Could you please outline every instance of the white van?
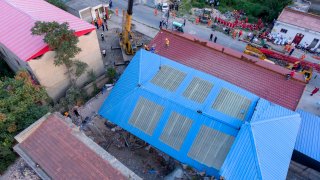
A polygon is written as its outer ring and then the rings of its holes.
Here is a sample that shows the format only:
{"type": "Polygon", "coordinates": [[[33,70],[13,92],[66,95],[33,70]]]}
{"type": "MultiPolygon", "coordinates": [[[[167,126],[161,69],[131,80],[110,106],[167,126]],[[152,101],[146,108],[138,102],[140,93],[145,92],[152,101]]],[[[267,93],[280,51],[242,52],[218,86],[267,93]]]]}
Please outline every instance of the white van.
{"type": "Polygon", "coordinates": [[[162,6],[162,12],[167,12],[169,10],[169,6],[168,3],[163,3],[162,6]]]}

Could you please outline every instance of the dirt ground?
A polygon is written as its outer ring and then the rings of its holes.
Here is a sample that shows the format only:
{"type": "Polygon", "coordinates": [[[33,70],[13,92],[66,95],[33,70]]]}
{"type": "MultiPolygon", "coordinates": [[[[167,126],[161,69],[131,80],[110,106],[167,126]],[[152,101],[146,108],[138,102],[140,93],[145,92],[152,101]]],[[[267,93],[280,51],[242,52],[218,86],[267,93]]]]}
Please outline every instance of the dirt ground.
{"type": "Polygon", "coordinates": [[[163,179],[163,177],[171,172],[176,166],[178,163],[168,156],[154,149],[147,144],[141,140],[130,134],[124,130],[100,117],[101,116],[97,115],[93,116],[83,128],[84,133],[102,147],[126,166],[138,175],[144,179],[163,179]]]}
{"type": "Polygon", "coordinates": [[[0,175],[0,180],[40,180],[40,177],[34,172],[32,168],[27,165],[25,161],[21,158],[18,158],[15,163],[10,166],[5,173],[1,176],[0,175]]]}

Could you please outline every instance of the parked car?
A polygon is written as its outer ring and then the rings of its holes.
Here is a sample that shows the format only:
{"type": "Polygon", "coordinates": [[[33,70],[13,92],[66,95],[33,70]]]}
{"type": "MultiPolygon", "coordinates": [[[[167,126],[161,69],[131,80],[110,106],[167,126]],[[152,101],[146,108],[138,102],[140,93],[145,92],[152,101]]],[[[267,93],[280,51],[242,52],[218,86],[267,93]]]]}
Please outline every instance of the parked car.
{"type": "Polygon", "coordinates": [[[161,7],[162,11],[163,12],[167,12],[169,10],[169,6],[168,3],[163,3],[161,7]]]}

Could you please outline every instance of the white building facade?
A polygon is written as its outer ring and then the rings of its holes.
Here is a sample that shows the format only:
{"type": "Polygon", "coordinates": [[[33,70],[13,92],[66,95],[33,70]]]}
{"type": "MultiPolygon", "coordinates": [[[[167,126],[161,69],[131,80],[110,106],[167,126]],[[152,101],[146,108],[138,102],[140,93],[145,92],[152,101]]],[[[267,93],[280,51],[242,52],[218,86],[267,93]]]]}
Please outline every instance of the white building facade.
{"type": "Polygon", "coordinates": [[[280,15],[277,20],[273,28],[272,33],[279,33],[279,35],[287,39],[291,42],[293,42],[296,44],[308,44],[308,47],[313,48],[320,48],[320,16],[315,15],[294,10],[293,9],[285,8],[280,15]]]}

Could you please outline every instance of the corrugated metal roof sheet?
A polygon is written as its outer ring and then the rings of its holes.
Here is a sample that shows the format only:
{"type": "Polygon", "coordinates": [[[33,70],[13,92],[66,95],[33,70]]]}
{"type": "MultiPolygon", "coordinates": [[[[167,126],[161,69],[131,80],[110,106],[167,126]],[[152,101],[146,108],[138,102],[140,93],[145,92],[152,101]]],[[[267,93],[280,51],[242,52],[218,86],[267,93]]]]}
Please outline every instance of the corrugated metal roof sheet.
{"type": "Polygon", "coordinates": [[[160,55],[185,65],[212,75],[231,83],[246,90],[255,94],[260,97],[287,108],[295,110],[302,95],[306,84],[302,82],[294,80],[287,81],[284,77],[285,74],[290,73],[288,69],[262,61],[256,58],[209,41],[198,38],[185,33],[177,33],[161,30],[149,44],[150,46],[155,46],[158,55],[160,55]],[[170,39],[170,44],[169,48],[166,48],[165,43],[166,38],[170,39]]]}
{"type": "Polygon", "coordinates": [[[94,26],[52,5],[43,0],[0,0],[0,10],[1,14],[0,19],[0,43],[4,45],[12,52],[20,58],[21,60],[26,61],[31,57],[36,54],[40,51],[47,47],[47,46],[43,41],[41,36],[35,36],[31,35],[31,29],[36,21],[44,21],[49,22],[56,21],[60,23],[68,22],[71,29],[75,30],[76,32],[80,32],[88,30],[95,30],[94,26]]]}
{"type": "MultiPolygon", "coordinates": [[[[271,103],[220,79],[182,65],[165,58],[149,52],[141,50],[135,56],[115,86],[107,99],[99,110],[99,114],[164,152],[178,160],[194,167],[209,174],[217,176],[222,175],[228,179],[269,179],[272,177],[279,177],[275,179],[282,179],[286,175],[300,121],[300,116],[296,113],[271,103]],[[159,106],[164,107],[162,114],[152,134],[146,133],[128,123],[141,97],[146,99],[159,106]],[[247,112],[245,112],[244,120],[239,119],[215,110],[211,107],[223,87],[250,100],[250,104],[247,112]],[[152,78],[161,70],[160,66],[169,66],[187,74],[184,79],[174,92],[160,87],[151,82],[152,78]],[[212,89],[203,103],[198,103],[182,95],[195,77],[200,77],[205,80],[214,84],[212,89]],[[175,126],[170,130],[177,141],[180,141],[177,146],[172,142],[161,140],[161,135],[169,131],[166,126],[172,122],[169,122],[173,113],[177,113],[192,121],[191,127],[175,126]],[[188,155],[195,141],[205,141],[201,144],[207,144],[218,149],[214,152],[204,148],[199,148],[205,153],[214,153],[225,151],[226,159],[221,153],[218,158],[203,160],[203,157],[193,156],[191,159],[188,155]],[[233,144],[230,140],[231,149],[225,147],[228,141],[222,144],[211,140],[207,137],[197,138],[198,135],[205,131],[200,128],[204,126],[230,138],[236,138],[233,144]],[[181,131],[182,135],[175,133],[181,131]],[[223,164],[220,171],[221,161],[223,164]]],[[[237,99],[230,99],[231,102],[237,99]]]]}
{"type": "Polygon", "coordinates": [[[300,114],[301,118],[302,119],[300,129],[297,138],[295,146],[295,150],[296,150],[306,155],[315,160],[320,162],[320,117],[302,110],[300,110],[296,111],[300,114]]]}
{"type": "Polygon", "coordinates": [[[262,99],[260,99],[256,107],[256,109],[249,124],[248,122],[242,126],[233,147],[228,156],[222,169],[221,168],[222,175],[228,179],[265,179],[269,180],[278,179],[286,179],[287,173],[300,124],[300,118],[299,114],[274,104],[262,99]],[[254,172],[252,169],[242,170],[237,166],[244,167],[248,165],[255,170],[254,172]]]}

